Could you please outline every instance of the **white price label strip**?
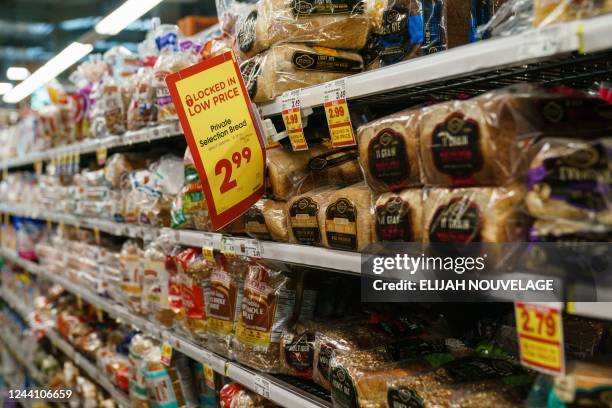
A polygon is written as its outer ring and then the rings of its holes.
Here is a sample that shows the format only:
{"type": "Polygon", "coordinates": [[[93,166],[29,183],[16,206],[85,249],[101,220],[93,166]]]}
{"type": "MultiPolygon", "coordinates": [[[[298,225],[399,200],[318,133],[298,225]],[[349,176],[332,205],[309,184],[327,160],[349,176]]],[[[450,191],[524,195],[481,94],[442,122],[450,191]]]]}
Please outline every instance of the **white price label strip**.
{"type": "Polygon", "coordinates": [[[523,40],[518,49],[518,55],[519,59],[527,59],[552,55],[559,52],[562,44],[563,37],[562,26],[551,26],[525,32],[522,36],[523,40]]]}
{"type": "Polygon", "coordinates": [[[255,257],[260,258],[262,255],[261,243],[260,242],[256,240],[252,240],[248,239],[249,240],[245,240],[244,245],[245,253],[243,254],[249,257],[255,257]]]}
{"type": "Polygon", "coordinates": [[[233,239],[224,237],[222,241],[221,246],[221,250],[224,254],[235,255],[237,254],[237,249],[239,249],[239,243],[237,246],[237,242],[233,239]]]}
{"type": "Polygon", "coordinates": [[[324,101],[325,103],[343,99],[346,99],[346,77],[338,80],[325,83],[324,86],[324,101]]]}
{"type": "Polygon", "coordinates": [[[254,382],[255,392],[263,396],[268,399],[270,398],[270,381],[258,375],[255,375],[254,382]]]}

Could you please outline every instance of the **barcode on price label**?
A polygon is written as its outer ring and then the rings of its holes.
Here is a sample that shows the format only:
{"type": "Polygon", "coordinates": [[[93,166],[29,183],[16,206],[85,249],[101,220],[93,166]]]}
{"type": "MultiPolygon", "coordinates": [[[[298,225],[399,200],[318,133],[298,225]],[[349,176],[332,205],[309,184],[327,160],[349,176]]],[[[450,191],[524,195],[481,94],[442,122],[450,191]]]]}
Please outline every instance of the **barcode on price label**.
{"type": "Polygon", "coordinates": [[[301,104],[300,89],[284,92],[281,97],[282,109],[282,116],[288,136],[289,136],[292,147],[294,151],[307,150],[308,146],[303,131],[303,126],[301,118],[301,104]]]}
{"type": "Polygon", "coordinates": [[[270,398],[270,381],[258,375],[256,375],[254,379],[255,392],[263,396],[268,399],[270,398]]]}

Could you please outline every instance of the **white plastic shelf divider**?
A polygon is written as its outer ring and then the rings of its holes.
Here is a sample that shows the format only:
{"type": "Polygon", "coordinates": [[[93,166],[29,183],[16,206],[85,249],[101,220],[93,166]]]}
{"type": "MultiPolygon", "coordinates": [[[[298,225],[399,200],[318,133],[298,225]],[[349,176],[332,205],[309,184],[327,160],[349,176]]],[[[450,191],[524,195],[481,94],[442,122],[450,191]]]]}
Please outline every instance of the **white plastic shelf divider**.
{"type": "Polygon", "coordinates": [[[139,143],[148,142],[152,142],[180,135],[183,133],[179,122],[171,122],[173,123],[164,124],[142,129],[135,131],[128,131],[122,135],[114,136],[108,136],[104,138],[87,140],[80,143],[76,143],[46,150],[42,152],[33,152],[23,156],[6,160],[0,162],[0,168],[8,168],[32,164],[38,161],[46,161],[64,154],[78,152],[82,154],[94,153],[97,149],[102,148],[110,149],[118,147],[128,146],[139,143]]]}
{"type": "Polygon", "coordinates": [[[61,276],[49,273],[43,268],[32,262],[21,259],[14,252],[0,247],[0,255],[38,276],[58,284],[68,291],[79,296],[85,301],[96,307],[101,309],[120,321],[133,326],[139,330],[158,340],[168,342],[173,348],[202,363],[207,364],[215,371],[232,379],[259,393],[277,404],[290,408],[296,407],[305,408],[328,407],[332,405],[267,374],[260,374],[235,362],[226,359],[198,345],[178,334],[165,329],[159,325],[135,315],[125,308],[82,287],[61,276]],[[268,382],[267,386],[261,387],[262,379],[268,382]]]}
{"type": "MultiPolygon", "coordinates": [[[[53,329],[45,329],[45,335],[51,343],[59,349],[78,366],[84,370],[89,377],[105,389],[121,407],[130,407],[129,397],[125,393],[118,389],[113,385],[105,374],[81,354],[70,344],[66,341],[53,329]]],[[[27,321],[29,311],[25,305],[17,298],[12,294],[2,289],[0,289],[0,296],[16,311],[27,321]]],[[[15,350],[19,349],[15,344],[13,348],[15,350]]],[[[41,380],[38,384],[42,384],[41,380]]]]}
{"type": "MultiPolygon", "coordinates": [[[[537,29],[531,29],[519,34],[503,38],[490,39],[432,54],[379,69],[350,76],[346,79],[347,100],[360,98],[433,82],[446,80],[459,76],[509,66],[515,66],[532,61],[558,56],[577,51],[594,52],[612,48],[612,15],[606,15],[585,20],[563,23],[537,29]]],[[[302,89],[301,96],[301,108],[312,108],[323,104],[325,83],[302,89]]],[[[264,104],[260,108],[262,115],[266,117],[280,114],[282,107],[281,98],[277,97],[274,101],[264,104]]]]}
{"type": "Polygon", "coordinates": [[[9,213],[15,215],[56,222],[62,222],[67,225],[78,225],[83,228],[93,229],[97,228],[101,231],[114,235],[151,240],[164,233],[172,242],[177,244],[196,247],[211,247],[216,250],[232,253],[243,256],[255,256],[267,259],[319,268],[332,269],[345,273],[360,274],[361,270],[361,254],[356,252],[342,251],[318,247],[263,241],[242,237],[225,236],[217,233],[189,230],[175,230],[168,228],[159,228],[120,223],[88,217],[82,217],[18,205],[0,204],[0,213],[9,213]]]}

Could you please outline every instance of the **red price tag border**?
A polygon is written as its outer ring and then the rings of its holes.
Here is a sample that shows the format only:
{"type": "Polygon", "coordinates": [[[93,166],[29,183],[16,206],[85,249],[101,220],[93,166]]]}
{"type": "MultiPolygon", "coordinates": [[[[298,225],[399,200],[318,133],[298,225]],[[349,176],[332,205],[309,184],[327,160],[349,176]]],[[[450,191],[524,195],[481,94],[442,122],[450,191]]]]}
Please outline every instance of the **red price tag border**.
{"type": "MultiPolygon", "coordinates": [[[[206,198],[211,221],[214,230],[219,230],[239,217],[259,200],[265,192],[265,183],[240,203],[228,209],[222,213],[218,213],[214,203],[211,188],[205,173],[203,164],[200,158],[196,141],[181,103],[175,103],[175,107],[184,131],[188,145],[203,186],[203,190],[206,198]]],[[[265,174],[265,166],[266,160],[265,145],[252,104],[236,59],[232,50],[196,64],[180,71],[171,74],[166,77],[166,83],[173,101],[180,101],[180,97],[175,83],[230,60],[232,60],[246,104],[262,150],[262,174],[265,174]]]]}
{"type": "MultiPolygon", "coordinates": [[[[564,365],[565,367],[565,358],[564,347],[562,337],[560,341],[549,340],[525,334],[519,331],[519,337],[534,341],[540,342],[553,345],[558,345],[561,353],[561,363],[559,367],[550,366],[536,362],[526,358],[521,353],[520,358],[522,364],[537,367],[550,373],[559,374],[565,372],[564,365]]],[[[520,302],[516,302],[516,308],[524,310],[528,308],[533,309],[543,308],[554,314],[560,313],[560,310],[546,306],[543,306],[535,304],[527,304],[520,302]]],[[[520,349],[520,343],[519,345],[519,351],[520,349]]]]}

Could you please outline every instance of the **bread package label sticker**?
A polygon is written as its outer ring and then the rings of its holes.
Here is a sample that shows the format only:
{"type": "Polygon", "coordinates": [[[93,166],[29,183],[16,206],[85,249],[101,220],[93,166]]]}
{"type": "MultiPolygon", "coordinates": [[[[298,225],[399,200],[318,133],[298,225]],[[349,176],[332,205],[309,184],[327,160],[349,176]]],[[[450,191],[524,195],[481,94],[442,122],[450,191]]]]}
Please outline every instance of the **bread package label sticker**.
{"type": "Polygon", "coordinates": [[[410,176],[410,168],[406,152],[406,141],[403,135],[396,131],[390,128],[385,128],[379,132],[370,141],[367,147],[368,151],[368,155],[367,168],[368,172],[375,181],[385,184],[386,189],[392,190],[396,190],[403,185],[410,176]]]}
{"type": "Polygon", "coordinates": [[[333,147],[351,146],[356,144],[356,141],[350,118],[348,106],[346,99],[346,83],[345,78],[326,83],[324,87],[324,106],[329,130],[333,147]]]}
{"type": "Polygon", "coordinates": [[[308,145],[304,136],[303,127],[301,116],[301,106],[300,89],[293,90],[283,93],[281,97],[282,105],[282,116],[288,136],[290,140],[293,151],[308,150],[308,145]]]}
{"type": "Polygon", "coordinates": [[[348,198],[341,198],[327,207],[325,220],[328,245],[333,248],[348,250],[357,250],[357,226],[356,222],[357,216],[357,211],[355,206],[348,198]]]}
{"type": "Polygon", "coordinates": [[[220,229],[240,216],[264,194],[265,156],[264,142],[257,115],[248,94],[234,54],[227,52],[167,76],[166,83],[175,106],[200,179],[208,207],[209,217],[214,230],[220,229]]]}
{"type": "Polygon", "coordinates": [[[295,238],[300,244],[313,245],[320,243],[320,230],[317,217],[319,209],[318,205],[311,197],[303,197],[293,202],[293,203],[289,208],[290,222],[293,234],[295,238]]]}
{"type": "Polygon", "coordinates": [[[399,195],[393,195],[383,202],[376,205],[375,209],[376,221],[376,232],[377,236],[380,241],[398,241],[409,242],[414,241],[413,232],[411,221],[410,212],[411,212],[409,203],[404,201],[399,195]]]}
{"type": "Polygon", "coordinates": [[[171,345],[169,343],[165,342],[162,345],[161,359],[160,359],[163,364],[167,366],[170,366],[172,358],[172,354],[173,350],[171,345]]]}
{"type": "Polygon", "coordinates": [[[565,371],[563,333],[561,313],[561,308],[550,303],[542,304],[515,302],[515,312],[521,363],[534,369],[551,375],[562,375],[565,371]]]}

